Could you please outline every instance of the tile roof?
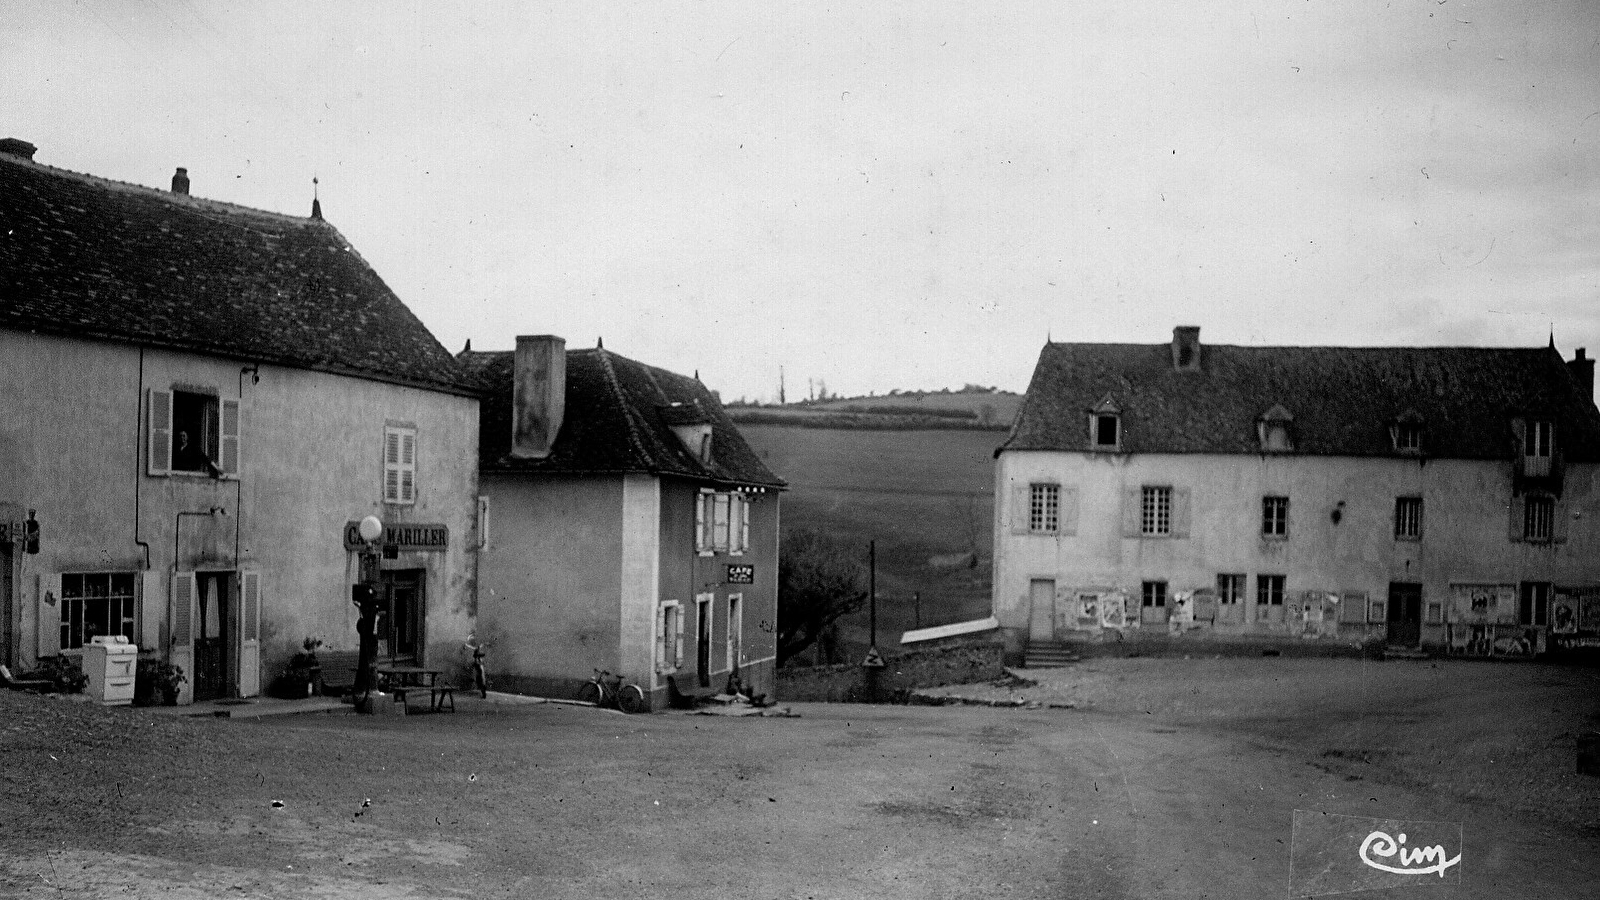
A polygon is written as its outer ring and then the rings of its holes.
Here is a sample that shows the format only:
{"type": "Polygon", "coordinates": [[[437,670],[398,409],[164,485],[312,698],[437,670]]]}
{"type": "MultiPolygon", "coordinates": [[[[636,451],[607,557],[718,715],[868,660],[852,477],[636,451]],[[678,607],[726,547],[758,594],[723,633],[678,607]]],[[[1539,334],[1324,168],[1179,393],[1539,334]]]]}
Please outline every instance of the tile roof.
{"type": "Polygon", "coordinates": [[[78,174],[0,153],[0,327],[70,335],[205,353],[461,393],[466,393],[452,357],[331,224],[320,219],[291,217],[78,174]]]}
{"type": "Polygon", "coordinates": [[[1171,345],[1048,343],[1043,349],[1011,434],[1000,450],[1088,450],[1090,410],[1108,398],[1120,409],[1124,453],[1260,453],[1256,423],[1278,406],[1289,416],[1295,453],[1321,455],[1395,455],[1389,426],[1409,413],[1422,419],[1425,456],[1474,459],[1509,458],[1513,455],[1512,417],[1547,418],[1558,423],[1558,442],[1570,462],[1600,460],[1600,415],[1556,349],[1267,347],[1204,345],[1200,372],[1175,371],[1171,345]]]}
{"type": "Polygon", "coordinates": [[[549,456],[541,460],[511,458],[514,351],[458,353],[457,362],[484,392],[480,410],[480,464],[483,471],[583,474],[643,473],[678,476],[722,484],[784,488],[785,482],[772,473],[748,445],[713,393],[697,380],[638,362],[600,348],[567,350],[564,419],[549,456]],[[686,449],[670,426],[704,421],[713,425],[710,463],[703,463],[686,449]]]}

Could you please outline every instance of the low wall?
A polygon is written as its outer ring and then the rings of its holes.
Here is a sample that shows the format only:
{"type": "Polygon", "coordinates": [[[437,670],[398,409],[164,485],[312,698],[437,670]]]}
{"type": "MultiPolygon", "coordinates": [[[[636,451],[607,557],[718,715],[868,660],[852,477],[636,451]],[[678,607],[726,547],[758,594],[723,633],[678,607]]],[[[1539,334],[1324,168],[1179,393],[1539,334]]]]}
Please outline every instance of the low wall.
{"type": "Polygon", "coordinates": [[[989,681],[1005,677],[1002,662],[1003,645],[989,638],[945,645],[886,658],[886,666],[874,674],[857,663],[810,667],[786,667],[777,670],[777,696],[787,702],[906,702],[914,689],[989,681]]]}

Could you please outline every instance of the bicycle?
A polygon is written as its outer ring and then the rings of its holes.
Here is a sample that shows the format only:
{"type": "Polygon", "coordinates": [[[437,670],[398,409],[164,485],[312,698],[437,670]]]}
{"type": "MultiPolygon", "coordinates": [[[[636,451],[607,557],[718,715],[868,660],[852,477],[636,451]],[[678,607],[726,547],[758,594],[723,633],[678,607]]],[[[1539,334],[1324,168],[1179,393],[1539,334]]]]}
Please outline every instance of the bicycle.
{"type": "Polygon", "coordinates": [[[643,713],[649,710],[648,700],[640,687],[632,683],[625,683],[622,675],[596,669],[594,675],[578,689],[577,701],[588,703],[598,708],[615,708],[627,713],[643,713]]]}

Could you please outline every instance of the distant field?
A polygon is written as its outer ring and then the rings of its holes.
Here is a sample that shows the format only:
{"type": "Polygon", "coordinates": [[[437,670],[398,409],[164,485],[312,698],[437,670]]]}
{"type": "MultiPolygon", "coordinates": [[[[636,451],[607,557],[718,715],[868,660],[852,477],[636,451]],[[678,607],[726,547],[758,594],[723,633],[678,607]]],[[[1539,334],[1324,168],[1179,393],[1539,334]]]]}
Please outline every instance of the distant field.
{"type": "Polygon", "coordinates": [[[1020,395],[1003,392],[958,392],[954,393],[908,393],[871,397],[842,398],[777,406],[728,406],[727,411],[734,420],[742,425],[762,424],[826,429],[941,430],[957,429],[1006,430],[1014,419],[1022,400],[1020,395]]]}
{"type": "MultiPolygon", "coordinates": [[[[890,431],[804,428],[746,424],[740,430],[768,466],[791,485],[782,502],[783,529],[816,528],[858,548],[861,560],[866,562],[868,541],[877,540],[879,646],[887,652],[895,648],[901,632],[919,624],[915,594],[920,594],[920,622],[924,627],[988,615],[992,556],[993,451],[1004,438],[993,432],[965,430],[890,431]],[[931,564],[934,557],[973,553],[978,563],[973,567],[931,564]]],[[[866,611],[846,622],[843,631],[852,655],[866,648],[867,618],[866,611]]]]}

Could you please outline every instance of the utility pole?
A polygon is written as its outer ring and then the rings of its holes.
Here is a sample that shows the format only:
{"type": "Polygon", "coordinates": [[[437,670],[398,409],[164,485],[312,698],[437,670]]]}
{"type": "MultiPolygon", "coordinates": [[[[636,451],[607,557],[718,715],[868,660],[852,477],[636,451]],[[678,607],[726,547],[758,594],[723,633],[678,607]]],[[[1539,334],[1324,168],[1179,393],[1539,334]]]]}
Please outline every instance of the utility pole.
{"type": "Polygon", "coordinates": [[[779,406],[786,405],[784,368],[780,365],[780,381],[778,399],[779,406]]]}
{"type": "Polygon", "coordinates": [[[869,629],[870,635],[869,642],[873,653],[876,653],[876,602],[875,579],[876,574],[875,553],[875,539],[869,542],[869,629]]]}

